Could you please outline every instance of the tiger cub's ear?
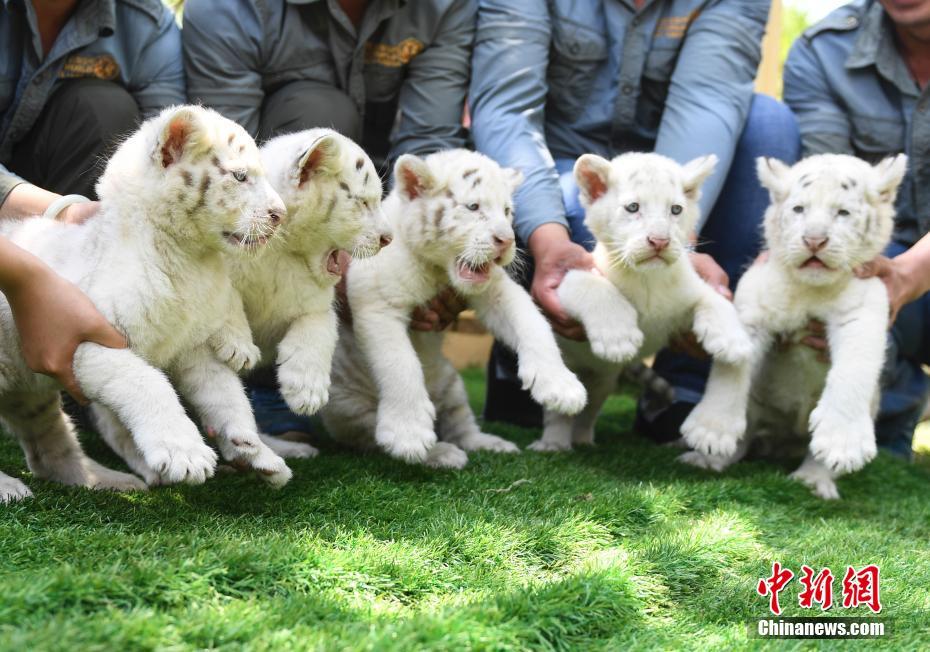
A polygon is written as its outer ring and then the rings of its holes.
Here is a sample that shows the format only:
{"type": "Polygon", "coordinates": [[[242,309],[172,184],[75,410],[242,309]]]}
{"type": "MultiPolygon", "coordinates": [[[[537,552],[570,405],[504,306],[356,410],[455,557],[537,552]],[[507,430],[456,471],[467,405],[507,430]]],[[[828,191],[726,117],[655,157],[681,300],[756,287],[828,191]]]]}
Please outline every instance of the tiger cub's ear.
{"type": "Polygon", "coordinates": [[[201,112],[196,107],[186,106],[180,106],[169,115],[161,129],[155,153],[158,160],[165,169],[178,162],[185,157],[197,157],[208,151],[212,145],[208,130],[201,119],[201,112]]]}
{"type": "Polygon", "coordinates": [[[339,162],[341,154],[338,136],[327,134],[315,140],[310,146],[298,159],[296,163],[296,175],[298,188],[315,176],[323,174],[335,175],[340,172],[339,162]]]}
{"type": "Polygon", "coordinates": [[[884,159],[873,167],[875,178],[869,189],[869,193],[880,203],[894,203],[898,189],[905,176],[907,167],[907,156],[903,154],[898,155],[884,159]]]}
{"type": "Polygon", "coordinates": [[[436,180],[425,161],[415,155],[405,154],[400,157],[395,165],[394,173],[395,185],[405,199],[412,200],[421,196],[433,194],[436,188],[436,180]]]}
{"type": "Polygon", "coordinates": [[[585,154],[576,161],[573,172],[581,192],[581,198],[586,205],[594,203],[607,192],[610,172],[610,162],[595,154],[585,154]]]}
{"type": "Polygon", "coordinates": [[[779,203],[785,199],[789,192],[789,186],[788,177],[790,173],[790,167],[778,159],[767,157],[757,157],[756,162],[757,174],[761,185],[769,191],[771,199],[773,203],[779,203]]]}
{"type": "Polygon", "coordinates": [[[711,154],[690,161],[683,166],[684,184],[684,191],[689,200],[694,201],[700,199],[700,190],[703,183],[713,172],[718,162],[717,155],[711,154]]]}

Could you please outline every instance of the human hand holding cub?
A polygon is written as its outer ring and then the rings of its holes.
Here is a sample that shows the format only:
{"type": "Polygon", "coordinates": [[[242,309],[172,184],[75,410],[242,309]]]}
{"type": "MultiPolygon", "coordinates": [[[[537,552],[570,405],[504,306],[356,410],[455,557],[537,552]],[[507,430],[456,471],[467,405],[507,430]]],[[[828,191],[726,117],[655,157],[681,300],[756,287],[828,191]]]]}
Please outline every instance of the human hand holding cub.
{"type": "Polygon", "coordinates": [[[127,343],[124,337],[109,324],[93,303],[79,288],[57,274],[38,259],[20,249],[5,239],[0,239],[1,256],[7,261],[17,261],[17,272],[9,273],[5,269],[0,285],[11,307],[20,337],[24,357],[31,370],[54,377],[79,403],[87,402],[75,378],[72,366],[75,351],[82,342],[89,341],[113,348],[127,348],[127,343]]]}
{"type": "Polygon", "coordinates": [[[528,245],[535,263],[535,269],[531,287],[531,296],[541,308],[557,333],[570,339],[584,341],[586,337],[582,325],[570,317],[564,310],[558,297],[557,290],[567,272],[572,269],[591,271],[595,266],[593,257],[582,247],[572,242],[569,238],[567,229],[559,224],[552,223],[540,226],[530,236],[528,245]]]}

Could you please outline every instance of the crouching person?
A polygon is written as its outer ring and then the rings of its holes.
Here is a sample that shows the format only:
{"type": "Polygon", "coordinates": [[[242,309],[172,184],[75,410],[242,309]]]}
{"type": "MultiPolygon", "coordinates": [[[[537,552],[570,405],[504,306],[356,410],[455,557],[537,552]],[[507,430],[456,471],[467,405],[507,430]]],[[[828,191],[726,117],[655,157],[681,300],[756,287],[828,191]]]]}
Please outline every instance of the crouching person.
{"type": "MultiPolygon", "coordinates": [[[[592,152],[607,158],[634,151],[652,151],[682,163],[713,153],[720,163],[705,183],[696,230],[699,243],[691,261],[702,277],[728,299],[741,271],[753,260],[760,246],[760,223],[769,198],[754,176],[754,157],[767,155],[793,163],[798,154],[797,124],[787,107],[770,98],[753,94],[753,82],[761,54],[761,41],[770,6],[769,0],[638,0],[622,3],[528,0],[513,2],[480,0],[470,99],[476,147],[502,164],[522,170],[526,180],[515,196],[515,230],[535,262],[527,279],[533,295],[561,335],[582,340],[582,327],[568,317],[558,298],[558,289],[567,270],[593,267],[589,251],[595,241],[586,227],[572,168],[579,155],[592,152]]],[[[678,438],[679,425],[701,396],[709,368],[707,362],[665,349],[658,354],[654,367],[676,390],[672,404],[648,391],[638,405],[637,428],[655,440],[678,438]]],[[[539,424],[539,410],[522,393],[505,349],[496,346],[490,366],[485,418],[532,425],[539,424]]]]}
{"type": "MultiPolygon", "coordinates": [[[[5,2],[0,10],[0,217],[25,217],[43,213],[60,195],[77,194],[95,200],[94,187],[104,160],[121,137],[131,131],[143,117],[154,115],[163,107],[186,101],[180,38],[172,13],[160,1],[66,0],[62,2],[5,2]]],[[[97,209],[95,205],[74,205],[61,209],[60,219],[79,222],[97,209]]]]}
{"type": "MultiPolygon", "coordinates": [[[[890,332],[876,431],[879,446],[897,455],[910,458],[914,430],[926,406],[930,383],[921,366],[930,363],[930,294],[930,185],[930,92],[927,87],[930,79],[930,0],[908,3],[907,7],[893,0],[857,0],[837,10],[807,31],[793,46],[785,68],[785,100],[799,118],[804,154],[851,154],[872,163],[906,152],[909,169],[897,194],[894,232],[885,254],[868,267],[886,282],[894,321],[890,332]]],[[[815,338],[814,345],[827,346],[821,338],[815,338]]]]}
{"type": "MultiPolygon", "coordinates": [[[[191,100],[211,107],[239,123],[262,142],[282,134],[320,127],[331,128],[361,144],[384,179],[401,154],[427,155],[440,150],[464,147],[466,140],[463,117],[477,7],[473,0],[434,0],[400,3],[377,0],[341,0],[337,2],[289,2],[278,0],[256,3],[245,0],[190,0],[185,3],[183,38],[185,67],[191,100]]],[[[247,383],[259,425],[271,435],[311,430],[309,419],[292,413],[278,391],[272,368],[249,376],[247,383]]],[[[446,323],[462,304],[454,300],[436,305],[443,310],[421,310],[412,324],[429,331],[446,323]]]]}

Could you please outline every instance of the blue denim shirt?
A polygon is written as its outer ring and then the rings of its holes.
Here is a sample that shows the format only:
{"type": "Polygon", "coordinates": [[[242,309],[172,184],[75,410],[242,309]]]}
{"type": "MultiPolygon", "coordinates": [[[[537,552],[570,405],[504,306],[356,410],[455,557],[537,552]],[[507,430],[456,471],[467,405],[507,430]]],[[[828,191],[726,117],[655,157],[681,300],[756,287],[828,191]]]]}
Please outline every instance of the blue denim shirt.
{"type": "Polygon", "coordinates": [[[184,103],[186,99],[180,37],[173,15],[159,0],[82,0],[58,36],[49,54],[43,53],[32,2],[28,0],[2,0],[0,7],[0,203],[4,202],[10,190],[23,181],[6,169],[14,144],[25,137],[37,120],[50,96],[64,80],[85,77],[113,80],[126,88],[134,97],[143,115],[148,117],[167,105],[184,103]]]}
{"type": "Polygon", "coordinates": [[[539,225],[553,221],[567,225],[554,158],[574,158],[589,151],[608,157],[632,150],[653,150],[682,162],[713,152],[721,159],[717,170],[705,185],[701,213],[706,216],[718,197],[749,110],[770,0],[649,0],[639,11],[632,0],[480,0],[470,95],[473,137],[477,148],[503,164],[521,169],[526,178],[516,196],[515,225],[524,242],[539,225]]]}
{"type": "Polygon", "coordinates": [[[890,155],[905,152],[909,157],[909,170],[898,194],[895,238],[905,244],[912,244],[930,229],[930,86],[921,91],[896,47],[893,25],[877,0],[857,0],[832,13],[797,40],[789,55],[784,74],[784,98],[799,118],[804,154],[829,153],[853,154],[874,163],[890,155]]]}
{"type": "Polygon", "coordinates": [[[190,99],[212,107],[243,125],[253,136],[257,136],[264,97],[283,85],[298,80],[313,80],[344,90],[354,101],[363,119],[367,110],[390,136],[390,151],[380,154],[392,159],[403,153],[425,154],[441,149],[465,146],[466,134],[462,121],[477,8],[475,0],[419,0],[413,3],[396,0],[370,0],[357,30],[335,0],[187,0],[182,35],[190,99]]]}

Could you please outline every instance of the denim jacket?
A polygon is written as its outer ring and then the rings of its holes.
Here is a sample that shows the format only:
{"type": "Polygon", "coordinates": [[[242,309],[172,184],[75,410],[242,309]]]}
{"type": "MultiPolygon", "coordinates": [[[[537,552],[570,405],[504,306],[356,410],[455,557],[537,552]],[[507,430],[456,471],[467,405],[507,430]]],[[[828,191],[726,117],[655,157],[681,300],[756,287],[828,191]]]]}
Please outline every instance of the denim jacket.
{"type": "Polygon", "coordinates": [[[555,222],[567,225],[554,158],[575,158],[590,151],[608,158],[627,151],[652,150],[681,162],[713,152],[721,160],[716,172],[705,184],[701,207],[706,217],[718,197],[749,110],[770,0],[649,0],[638,11],[633,0],[480,0],[470,95],[473,137],[477,148],[502,164],[522,169],[526,178],[516,196],[515,225],[523,241],[542,223],[555,222]]]}
{"type": "Polygon", "coordinates": [[[930,86],[921,91],[896,47],[891,21],[877,0],[857,0],[832,13],[797,40],[789,55],[784,74],[784,97],[799,118],[804,154],[829,153],[853,154],[874,163],[888,156],[903,152],[909,156],[908,173],[898,193],[895,239],[907,245],[912,244],[930,229],[930,86]]]}
{"type": "Polygon", "coordinates": [[[6,169],[14,145],[30,131],[52,94],[64,80],[85,77],[112,80],[124,86],[134,97],[143,115],[148,117],[167,105],[182,103],[186,100],[180,35],[172,13],[158,0],[84,0],[80,2],[57,38],[50,53],[43,55],[34,9],[30,0],[2,0],[0,7],[0,203],[4,202],[10,190],[23,181],[6,169]]]}

